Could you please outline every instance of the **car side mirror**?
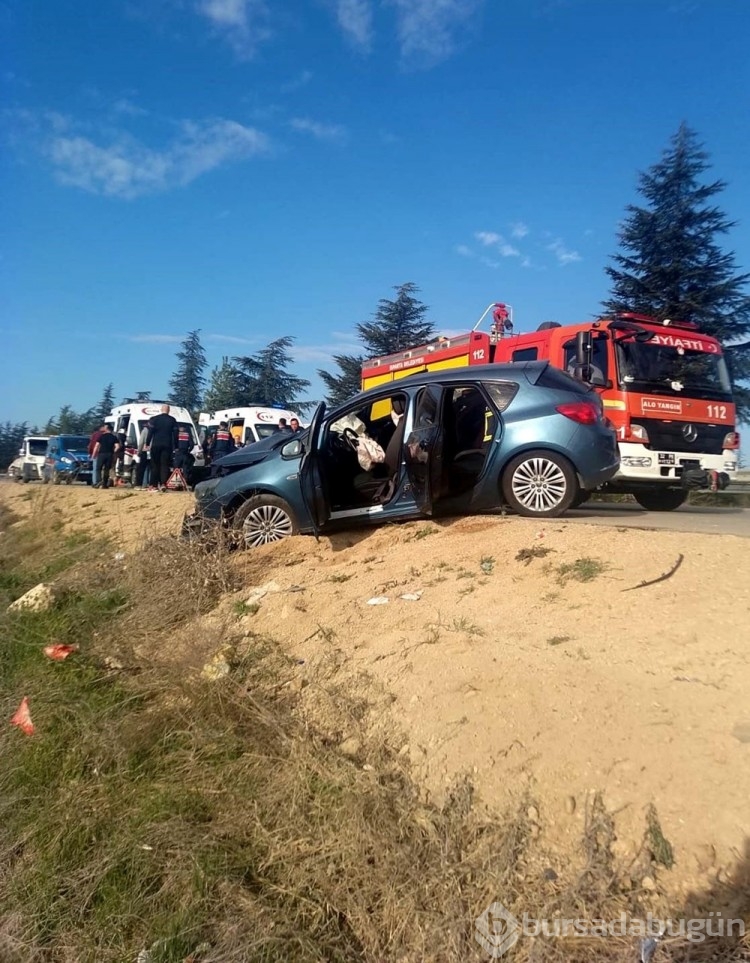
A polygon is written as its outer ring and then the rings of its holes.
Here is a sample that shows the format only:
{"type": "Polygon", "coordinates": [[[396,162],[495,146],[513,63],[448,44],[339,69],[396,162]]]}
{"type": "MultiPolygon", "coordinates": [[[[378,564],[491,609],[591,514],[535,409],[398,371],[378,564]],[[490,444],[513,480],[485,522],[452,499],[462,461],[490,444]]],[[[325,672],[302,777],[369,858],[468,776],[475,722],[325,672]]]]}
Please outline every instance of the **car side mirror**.
{"type": "Polygon", "coordinates": [[[298,439],[294,439],[283,446],[281,450],[281,454],[283,458],[293,458],[298,457],[302,454],[303,448],[301,441],[298,439]]]}

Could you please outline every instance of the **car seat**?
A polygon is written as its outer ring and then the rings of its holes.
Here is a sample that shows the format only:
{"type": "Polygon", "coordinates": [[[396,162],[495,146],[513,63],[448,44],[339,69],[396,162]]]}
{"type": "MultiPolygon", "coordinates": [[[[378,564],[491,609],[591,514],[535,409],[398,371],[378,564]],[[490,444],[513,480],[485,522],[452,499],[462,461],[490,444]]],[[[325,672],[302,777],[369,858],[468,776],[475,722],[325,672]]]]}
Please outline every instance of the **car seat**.
{"type": "Polygon", "coordinates": [[[406,420],[404,399],[394,398],[391,402],[393,412],[399,416],[399,421],[385,448],[385,457],[383,462],[373,465],[372,470],[355,477],[353,484],[356,491],[365,497],[368,502],[372,501],[385,502],[389,500],[395,490],[402,458],[402,451],[406,420]]]}

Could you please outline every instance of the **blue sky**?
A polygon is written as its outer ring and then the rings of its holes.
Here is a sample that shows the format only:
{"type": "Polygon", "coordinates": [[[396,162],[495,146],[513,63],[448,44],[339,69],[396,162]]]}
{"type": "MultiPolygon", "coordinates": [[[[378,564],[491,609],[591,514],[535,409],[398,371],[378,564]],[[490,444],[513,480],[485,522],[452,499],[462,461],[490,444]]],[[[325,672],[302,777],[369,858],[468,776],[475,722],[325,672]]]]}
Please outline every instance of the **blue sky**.
{"type": "Polygon", "coordinates": [[[357,350],[352,329],[402,282],[415,281],[439,331],[470,329],[491,300],[510,302],[518,329],[531,330],[544,320],[572,321],[595,314],[609,287],[604,272],[626,204],[636,201],[637,173],[655,162],[683,119],[698,132],[712,158],[712,174],[729,182],[719,204],[738,224],[725,241],[743,270],[750,270],[749,4],[742,0],[106,0],[0,0],[3,86],[0,249],[0,323],[5,360],[0,419],[43,421],[67,402],[79,410],[95,403],[110,380],[118,397],[143,389],[163,397],[184,333],[199,327],[212,366],[224,355],[249,354],[282,334],[296,337],[294,372],[313,381],[310,398],[323,395],[316,368],[330,368],[330,354],[357,350]]]}

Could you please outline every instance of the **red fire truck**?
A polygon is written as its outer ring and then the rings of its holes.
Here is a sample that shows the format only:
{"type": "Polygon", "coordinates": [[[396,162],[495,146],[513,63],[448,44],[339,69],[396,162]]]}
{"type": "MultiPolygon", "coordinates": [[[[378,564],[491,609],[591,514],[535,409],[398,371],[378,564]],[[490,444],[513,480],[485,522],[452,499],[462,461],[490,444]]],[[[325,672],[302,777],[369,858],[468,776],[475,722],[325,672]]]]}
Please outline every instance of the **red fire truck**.
{"type": "Polygon", "coordinates": [[[534,332],[515,334],[510,307],[500,302],[491,304],[471,331],[365,362],[362,371],[362,389],[423,371],[483,364],[545,360],[592,386],[602,397],[604,408],[618,435],[621,460],[620,472],[604,487],[607,492],[631,493],[646,510],[667,511],[681,506],[691,489],[721,489],[737,470],[740,439],[735,427],[735,407],[732,400],[731,382],[720,343],[687,321],[657,319],[632,312],[568,326],[546,321],[534,332]],[[490,332],[478,329],[491,312],[490,332]]]}

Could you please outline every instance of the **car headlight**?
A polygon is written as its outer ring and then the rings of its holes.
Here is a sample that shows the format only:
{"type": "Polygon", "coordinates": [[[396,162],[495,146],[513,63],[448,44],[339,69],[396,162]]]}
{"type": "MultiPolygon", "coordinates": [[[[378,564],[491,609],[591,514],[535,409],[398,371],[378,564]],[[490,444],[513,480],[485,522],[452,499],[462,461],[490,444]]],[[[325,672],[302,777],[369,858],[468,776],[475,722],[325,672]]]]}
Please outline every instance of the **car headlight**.
{"type": "Polygon", "coordinates": [[[68,464],[70,465],[74,464],[74,459],[71,458],[67,456],[62,456],[61,460],[64,464],[68,464]]]}

